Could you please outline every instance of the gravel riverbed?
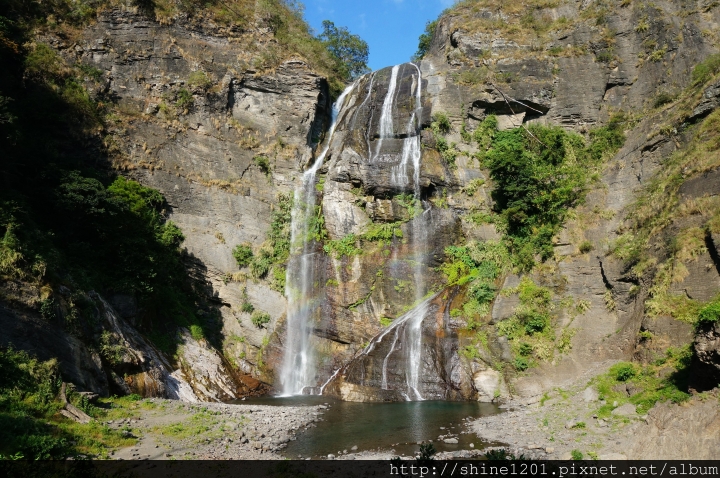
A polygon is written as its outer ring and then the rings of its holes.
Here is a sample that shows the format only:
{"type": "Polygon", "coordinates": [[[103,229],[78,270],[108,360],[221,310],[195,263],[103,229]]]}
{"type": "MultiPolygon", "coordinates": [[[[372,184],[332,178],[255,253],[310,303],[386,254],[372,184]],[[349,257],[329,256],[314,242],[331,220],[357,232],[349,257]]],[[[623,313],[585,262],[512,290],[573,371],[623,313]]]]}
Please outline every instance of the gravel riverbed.
{"type": "Polygon", "coordinates": [[[115,451],[111,457],[118,459],[131,460],[176,459],[227,459],[232,460],[283,459],[281,452],[287,443],[320,419],[322,412],[320,406],[287,407],[212,403],[192,404],[160,399],[148,399],[133,417],[107,422],[108,426],[124,430],[129,434],[138,437],[138,443],[134,446],[115,451]]]}

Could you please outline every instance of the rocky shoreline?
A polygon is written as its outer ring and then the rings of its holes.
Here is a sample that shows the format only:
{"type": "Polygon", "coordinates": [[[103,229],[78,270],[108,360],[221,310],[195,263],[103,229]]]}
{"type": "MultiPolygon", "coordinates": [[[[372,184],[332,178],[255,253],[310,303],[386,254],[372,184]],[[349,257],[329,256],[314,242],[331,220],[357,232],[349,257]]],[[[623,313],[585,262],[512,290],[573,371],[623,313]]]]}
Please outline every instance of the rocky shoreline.
{"type": "Polygon", "coordinates": [[[296,435],[311,427],[320,420],[321,406],[304,406],[300,407],[205,403],[193,404],[161,399],[148,399],[143,402],[143,406],[136,416],[105,423],[111,427],[121,429],[138,438],[137,445],[113,452],[112,458],[127,460],[166,460],[179,459],[226,460],[284,459],[280,452],[289,441],[296,439],[296,435]]]}
{"type": "MultiPolygon", "coordinates": [[[[389,460],[396,457],[406,460],[414,460],[423,443],[443,444],[434,459],[480,459],[490,450],[503,450],[509,455],[535,460],[604,459],[705,459],[712,456],[716,442],[702,437],[711,435],[720,420],[717,404],[720,393],[716,391],[696,396],[688,402],[680,404],[664,403],[656,405],[645,415],[639,415],[625,405],[615,408],[620,411],[605,419],[598,418],[596,411],[603,403],[594,389],[582,383],[568,390],[556,389],[534,403],[511,400],[502,405],[503,413],[488,416],[463,418],[460,422],[439,428],[437,436],[426,441],[394,444],[373,450],[360,450],[356,447],[315,458],[330,460],[389,460]],[[458,450],[442,450],[447,444],[460,446],[458,450]],[[679,447],[677,438],[682,436],[684,445],[679,447]]],[[[102,423],[139,439],[136,445],[110,452],[111,459],[126,460],[253,460],[312,459],[305,456],[288,456],[283,451],[289,443],[320,421],[328,405],[279,406],[212,403],[190,403],[161,399],[147,399],[124,418],[102,423]]]]}

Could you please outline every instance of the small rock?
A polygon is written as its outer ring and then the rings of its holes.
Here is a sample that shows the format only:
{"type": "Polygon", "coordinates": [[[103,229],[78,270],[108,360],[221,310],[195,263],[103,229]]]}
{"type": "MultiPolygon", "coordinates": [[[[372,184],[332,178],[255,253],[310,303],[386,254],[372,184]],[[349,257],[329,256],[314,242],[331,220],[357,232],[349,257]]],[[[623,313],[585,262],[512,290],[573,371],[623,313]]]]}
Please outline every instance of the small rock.
{"type": "Polygon", "coordinates": [[[550,454],[555,452],[554,447],[546,447],[545,449],[546,453],[550,454]]]}
{"type": "Polygon", "coordinates": [[[575,426],[576,422],[573,420],[568,420],[565,424],[565,428],[567,429],[571,429],[575,426]]]}
{"type": "Polygon", "coordinates": [[[616,401],[614,401],[612,405],[613,407],[617,407],[618,406],[618,402],[616,401]]]}
{"type": "Polygon", "coordinates": [[[327,459],[330,460],[331,460],[335,459],[335,455],[331,454],[329,454],[328,456],[327,454],[327,459]]]}
{"type": "Polygon", "coordinates": [[[470,443],[469,446],[470,448],[474,448],[475,444],[474,446],[474,443],[470,443]]]}
{"type": "Polygon", "coordinates": [[[442,441],[447,444],[458,444],[458,440],[455,438],[447,438],[442,441]]]}
{"type": "Polygon", "coordinates": [[[356,451],[358,448],[356,445],[351,447],[351,451],[356,451]]]}
{"type": "Polygon", "coordinates": [[[632,403],[628,403],[614,409],[611,413],[612,415],[627,416],[633,416],[637,415],[636,409],[635,405],[631,404],[632,403]]]}
{"type": "Polygon", "coordinates": [[[596,390],[592,387],[587,387],[582,393],[582,399],[586,402],[593,402],[598,400],[599,398],[599,394],[597,390],[596,390]]]}

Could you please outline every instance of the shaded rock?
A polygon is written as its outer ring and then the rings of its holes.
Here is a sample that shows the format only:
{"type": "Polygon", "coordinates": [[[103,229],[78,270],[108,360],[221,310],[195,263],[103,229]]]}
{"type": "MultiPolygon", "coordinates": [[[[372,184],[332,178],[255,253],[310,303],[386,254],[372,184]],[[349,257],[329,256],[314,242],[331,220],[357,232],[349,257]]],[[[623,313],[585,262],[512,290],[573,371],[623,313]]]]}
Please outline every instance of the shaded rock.
{"type": "Polygon", "coordinates": [[[720,105],[720,81],[717,81],[706,88],[703,93],[699,103],[693,110],[688,120],[697,120],[709,114],[720,105]]]}
{"type": "Polygon", "coordinates": [[[700,323],[698,326],[693,346],[695,354],[701,365],[701,370],[698,371],[696,380],[702,388],[708,389],[717,386],[720,381],[720,322],[712,323],[700,323]]]}

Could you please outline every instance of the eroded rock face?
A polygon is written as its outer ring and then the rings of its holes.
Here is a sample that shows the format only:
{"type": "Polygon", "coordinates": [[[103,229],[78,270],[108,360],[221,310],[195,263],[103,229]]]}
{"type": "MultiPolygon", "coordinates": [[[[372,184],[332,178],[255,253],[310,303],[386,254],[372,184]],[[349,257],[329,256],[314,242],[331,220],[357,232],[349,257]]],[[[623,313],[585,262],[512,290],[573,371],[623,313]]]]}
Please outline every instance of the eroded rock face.
{"type": "Polygon", "coordinates": [[[694,343],[694,348],[695,354],[702,365],[700,374],[706,375],[703,385],[709,388],[720,385],[720,321],[713,323],[706,323],[700,324],[696,333],[694,343]]]}
{"type": "Polygon", "coordinates": [[[720,409],[717,405],[717,398],[702,401],[694,400],[689,406],[685,404],[673,404],[669,401],[655,406],[648,412],[647,425],[642,424],[635,428],[633,435],[633,440],[626,455],[630,457],[641,457],[648,460],[661,459],[665,460],[692,459],[706,460],[715,459],[717,455],[717,437],[720,432],[720,409]]]}
{"type": "Polygon", "coordinates": [[[468,390],[467,374],[462,373],[458,351],[457,322],[451,320],[446,302],[440,297],[425,301],[406,314],[400,317],[381,334],[373,339],[360,355],[340,370],[339,374],[325,388],[325,393],[338,395],[342,399],[354,401],[394,401],[428,399],[454,400],[472,397],[463,395],[461,389],[468,390]]]}
{"type": "MultiPolygon", "coordinates": [[[[571,219],[557,239],[554,261],[547,263],[549,282],[539,275],[532,278],[553,288],[556,304],[567,298],[582,304],[582,313],[557,312],[558,334],[569,332],[570,349],[520,376],[503,375],[488,364],[512,362],[514,354],[505,338],[490,336],[488,346],[470,358],[458,353],[469,341],[464,325],[448,315],[463,291],[443,290],[445,279],[436,267],[445,260],[444,247],[471,239],[483,241],[500,237],[495,225],[474,225],[468,218],[471,212],[492,206],[492,183],[473,156],[478,147],[462,141],[461,127],[470,131],[489,114],[497,115],[501,129],[539,121],[583,132],[606,121],[612,111],[644,109],[657,92],[687,86],[690,69],[713,50],[701,32],[718,20],[717,7],[704,16],[663,0],[653,9],[624,8],[606,14],[607,30],[616,32],[610,46],[601,27],[582,22],[554,33],[542,47],[503,37],[502,32],[472,32],[450,14],[440,20],[430,53],[422,62],[383,69],[359,79],[347,97],[319,177],[317,194],[329,240],[363,235],[380,225],[394,225],[400,231],[382,240],[363,242],[363,254],[335,254],[314,243],[312,264],[320,293],[313,312],[312,340],[319,353],[315,391],[337,372],[324,391],[352,400],[404,400],[408,393],[407,353],[410,346],[403,329],[382,324],[398,320],[429,291],[441,291],[418,318],[421,354],[416,393],[424,398],[495,400],[510,388],[528,399],[611,360],[626,359],[638,350],[637,332],[643,327],[679,340],[690,332],[677,324],[651,324],[644,319],[645,292],[621,262],[608,254],[608,247],[622,232],[628,206],[678,144],[657,132],[657,118],[642,118],[602,174],[601,183],[589,193],[582,213],[592,218],[585,224],[571,219]],[[461,151],[452,165],[436,151],[435,137],[426,129],[436,113],[447,113],[452,127],[447,139],[461,151]],[[418,168],[404,153],[416,138],[422,146],[418,168]],[[663,61],[650,60],[647,39],[657,42],[663,61]],[[492,81],[475,81],[473,74],[485,67],[493,70],[492,81]],[[587,239],[593,252],[581,253],[577,245],[587,239]],[[390,123],[381,124],[388,97],[390,123]],[[649,24],[647,33],[635,29],[641,19],[649,24]]],[[[282,361],[287,305],[280,287],[271,288],[270,280],[231,280],[238,269],[231,250],[245,241],[258,247],[266,240],[278,194],[291,195],[303,171],[318,152],[313,149],[327,127],[329,96],[326,83],[299,61],[288,61],[272,72],[259,74],[238,58],[237,40],[211,29],[164,26],[136,14],[114,10],[104,13],[68,56],[104,70],[103,92],[117,98],[126,115],[112,132],[120,150],[115,161],[134,178],[161,191],[168,200],[170,218],[182,228],[187,249],[222,311],[226,341],[223,352],[245,377],[218,378],[213,386],[203,381],[226,365],[222,358],[203,345],[188,340],[187,352],[205,365],[170,374],[201,386],[194,391],[200,399],[221,399],[259,386],[248,375],[272,385],[282,361]],[[272,321],[259,328],[240,307],[246,300],[270,315],[272,321]],[[202,70],[212,85],[208,88],[190,85],[190,74],[202,70]],[[192,104],[183,111],[175,107],[181,88],[192,94],[192,104]],[[253,159],[260,154],[269,158],[270,173],[265,172],[253,159]]],[[[720,282],[717,268],[705,265],[717,255],[718,238],[711,234],[697,272],[673,287],[693,298],[705,301],[720,282]]],[[[520,304],[516,293],[499,294],[486,321],[496,323],[512,317],[520,304]]],[[[164,374],[153,364],[132,382],[136,389],[160,393],[164,374]]],[[[533,15],[576,18],[582,5],[569,3],[533,15]]],[[[706,89],[694,113],[699,118],[717,106],[715,86],[706,89]]],[[[688,189],[712,193],[717,179],[710,174],[688,189]]],[[[476,14],[483,21],[518,21],[497,12],[481,11],[476,14]]],[[[128,320],[134,315],[133,304],[120,297],[115,302],[128,320]]],[[[516,288],[520,277],[500,277],[498,289],[516,288]]]]}

